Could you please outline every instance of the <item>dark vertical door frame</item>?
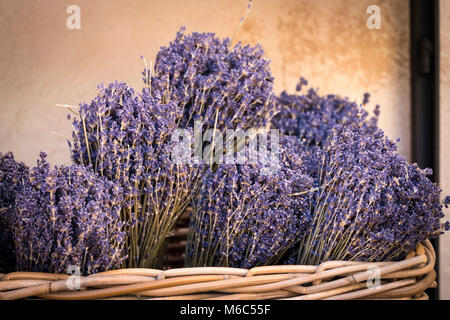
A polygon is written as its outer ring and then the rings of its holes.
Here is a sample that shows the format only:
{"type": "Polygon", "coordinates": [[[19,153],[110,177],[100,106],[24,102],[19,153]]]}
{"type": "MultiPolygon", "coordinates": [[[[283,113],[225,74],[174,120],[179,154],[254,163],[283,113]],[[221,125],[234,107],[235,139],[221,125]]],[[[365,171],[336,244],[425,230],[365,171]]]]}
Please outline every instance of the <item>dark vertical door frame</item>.
{"type": "MultiPolygon", "coordinates": [[[[432,181],[438,182],[439,174],[439,0],[410,0],[411,81],[412,142],[412,160],[422,168],[428,167],[433,169],[432,181]]],[[[439,242],[438,239],[432,241],[437,254],[436,264],[437,280],[439,279],[439,242]]],[[[429,289],[428,294],[431,299],[439,299],[439,289],[429,289]]]]}

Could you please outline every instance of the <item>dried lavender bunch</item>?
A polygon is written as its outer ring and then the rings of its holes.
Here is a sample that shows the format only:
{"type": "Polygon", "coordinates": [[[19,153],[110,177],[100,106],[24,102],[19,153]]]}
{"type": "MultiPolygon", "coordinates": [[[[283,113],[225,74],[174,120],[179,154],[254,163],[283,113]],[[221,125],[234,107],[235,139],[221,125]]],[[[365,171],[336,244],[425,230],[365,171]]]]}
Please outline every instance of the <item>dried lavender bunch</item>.
{"type": "Polygon", "coordinates": [[[244,130],[255,127],[264,127],[275,113],[275,108],[272,97],[273,79],[269,66],[269,60],[263,57],[264,53],[260,46],[243,46],[239,43],[232,48],[228,38],[220,39],[212,33],[193,33],[185,36],[183,27],[177,34],[175,39],[169,46],[161,48],[156,57],[154,76],[147,66],[143,72],[145,84],[150,87],[152,91],[156,89],[159,93],[159,98],[166,102],[173,100],[182,111],[182,115],[178,123],[181,128],[191,127],[196,120],[201,121],[205,129],[212,128],[217,128],[221,130],[225,128],[240,129],[244,130]]]}
{"type": "Polygon", "coordinates": [[[11,222],[15,207],[15,201],[17,194],[21,192],[23,186],[28,180],[29,169],[23,162],[16,162],[12,153],[9,152],[5,154],[0,153],[0,272],[5,273],[14,271],[16,266],[14,242],[12,237],[11,222]]]}
{"type": "Polygon", "coordinates": [[[64,166],[56,167],[52,170],[47,162],[45,153],[41,153],[36,167],[31,170],[29,183],[25,185],[22,191],[16,198],[16,213],[12,221],[12,226],[16,250],[18,270],[60,273],[65,273],[70,265],[78,266],[83,274],[90,274],[120,267],[124,258],[125,234],[119,217],[122,200],[122,191],[120,187],[82,166],[75,165],[68,167],[64,166]]]}
{"type": "Polygon", "coordinates": [[[334,260],[385,261],[401,259],[419,243],[426,239],[435,237],[444,229],[448,229],[449,223],[441,225],[439,219],[444,217],[442,210],[442,204],[439,200],[441,189],[426,177],[432,173],[430,169],[421,169],[415,164],[408,164],[404,157],[398,155],[396,143],[388,139],[380,129],[369,135],[361,118],[351,125],[335,127],[325,148],[319,151],[320,164],[318,188],[313,198],[314,215],[311,230],[300,242],[297,264],[318,264],[324,261],[334,260]]]}
{"type": "MultiPolygon", "coordinates": [[[[298,93],[291,95],[283,91],[280,96],[275,99],[276,104],[279,105],[279,113],[275,115],[272,121],[272,126],[279,129],[283,134],[294,135],[302,139],[306,148],[313,146],[324,147],[327,143],[329,137],[336,126],[352,124],[362,119],[364,128],[370,133],[376,132],[377,127],[377,122],[379,114],[379,106],[377,105],[374,112],[374,116],[369,119],[369,114],[361,106],[354,102],[349,101],[348,98],[342,98],[336,95],[331,95],[322,96],[311,87],[306,94],[300,94],[303,87],[307,84],[307,80],[301,77],[296,88],[298,93]]],[[[369,101],[370,94],[365,93],[362,105],[366,105],[369,101]]]]}
{"type": "MultiPolygon", "coordinates": [[[[164,242],[169,235],[177,219],[190,201],[190,192],[194,187],[193,181],[197,169],[191,166],[172,163],[170,158],[175,142],[171,142],[171,134],[176,129],[181,113],[174,102],[162,104],[151,94],[149,88],[145,88],[141,94],[136,94],[134,90],[123,83],[115,83],[99,87],[100,93],[90,104],[81,104],[78,117],[73,120],[73,143],[69,143],[71,147],[73,160],[78,164],[91,165],[96,172],[121,186],[124,196],[121,217],[128,225],[126,241],[129,252],[125,267],[156,267],[160,260],[164,242]]],[[[154,89],[153,94],[158,95],[154,89]]]]}
{"type": "Polygon", "coordinates": [[[306,174],[300,153],[292,152],[294,140],[285,139],[281,150],[279,166],[275,175],[263,175],[264,165],[259,163],[237,164],[225,164],[218,167],[216,172],[209,171],[198,194],[194,199],[186,250],[185,266],[223,266],[247,268],[276,262],[297,240],[306,231],[310,218],[309,193],[313,180],[306,174]]]}

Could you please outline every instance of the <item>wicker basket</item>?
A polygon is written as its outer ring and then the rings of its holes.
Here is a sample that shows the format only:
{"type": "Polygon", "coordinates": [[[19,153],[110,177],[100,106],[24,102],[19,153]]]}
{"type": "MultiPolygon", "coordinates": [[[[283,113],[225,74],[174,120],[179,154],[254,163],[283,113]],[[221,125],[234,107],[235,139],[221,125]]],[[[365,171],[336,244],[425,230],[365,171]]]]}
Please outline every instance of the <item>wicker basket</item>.
{"type": "Polygon", "coordinates": [[[431,242],[427,241],[420,245],[405,260],[398,262],[367,263],[343,261],[327,261],[318,266],[296,265],[270,266],[258,267],[249,270],[233,268],[207,267],[170,269],[164,271],[152,269],[119,269],[77,278],[80,288],[77,292],[69,290],[73,285],[74,278],[69,279],[70,275],[26,272],[15,272],[0,276],[0,299],[17,299],[33,297],[47,299],[180,299],[188,300],[211,299],[221,300],[284,299],[306,300],[331,299],[429,299],[424,290],[436,286],[434,266],[436,258],[431,242]],[[375,275],[379,276],[380,281],[375,285],[367,285],[375,275]]]}

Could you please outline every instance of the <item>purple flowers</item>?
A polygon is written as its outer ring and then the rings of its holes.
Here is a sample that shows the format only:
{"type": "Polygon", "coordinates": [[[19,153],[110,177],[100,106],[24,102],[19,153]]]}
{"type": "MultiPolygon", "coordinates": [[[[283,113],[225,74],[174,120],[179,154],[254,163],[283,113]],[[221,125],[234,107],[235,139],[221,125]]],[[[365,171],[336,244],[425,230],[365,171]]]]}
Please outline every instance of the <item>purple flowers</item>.
{"type": "Polygon", "coordinates": [[[0,153],[0,272],[7,272],[14,271],[16,266],[14,244],[13,240],[11,220],[15,209],[15,203],[17,194],[21,192],[24,184],[28,182],[28,168],[22,163],[16,162],[12,153],[8,153],[4,154],[0,153]]]}
{"type": "Polygon", "coordinates": [[[64,273],[70,265],[78,266],[83,274],[89,274],[110,269],[119,268],[124,260],[125,243],[123,227],[124,223],[119,220],[122,191],[118,186],[100,177],[83,167],[75,165],[70,167],[61,166],[51,170],[45,158],[46,154],[41,153],[37,166],[30,171],[30,181],[17,196],[16,203],[16,211],[11,222],[16,252],[18,270],[47,272],[64,273]]]}
{"type": "Polygon", "coordinates": [[[197,168],[173,163],[170,157],[175,142],[171,142],[171,134],[177,127],[181,113],[174,102],[160,103],[158,99],[151,95],[149,89],[145,88],[141,94],[136,94],[134,90],[123,83],[115,82],[106,87],[100,86],[98,95],[90,104],[82,104],[79,111],[79,117],[73,119],[73,142],[69,143],[71,147],[73,160],[78,164],[92,167],[99,175],[108,179],[122,188],[124,199],[122,205],[121,217],[128,225],[126,238],[128,253],[127,267],[154,267],[161,262],[163,245],[178,217],[188,204],[197,168]]]}
{"type": "Polygon", "coordinates": [[[294,146],[295,141],[287,139],[282,141],[284,146],[281,153],[281,160],[276,175],[261,175],[261,164],[220,165],[214,173],[210,171],[194,201],[194,208],[190,224],[190,230],[186,252],[186,266],[224,266],[248,268],[277,262],[281,257],[298,239],[305,232],[311,217],[308,199],[312,180],[305,172],[300,154],[289,152],[294,146]]]}
{"type": "Polygon", "coordinates": [[[439,219],[444,217],[439,197],[441,190],[426,177],[432,173],[430,169],[421,170],[416,164],[408,164],[404,158],[398,154],[396,144],[384,136],[383,132],[379,129],[369,134],[361,120],[347,126],[339,126],[335,127],[325,147],[318,152],[321,165],[316,183],[318,189],[313,198],[314,216],[311,230],[299,243],[298,264],[316,264],[328,260],[338,260],[387,261],[401,259],[419,243],[426,239],[436,237],[445,226],[440,224],[439,219]]]}
{"type": "Polygon", "coordinates": [[[195,120],[200,120],[205,128],[219,128],[246,129],[252,127],[264,126],[275,113],[272,96],[273,79],[269,66],[269,60],[263,56],[264,52],[260,46],[253,47],[237,44],[234,48],[230,48],[230,40],[217,38],[213,33],[193,33],[185,36],[183,27],[178,33],[174,41],[167,47],[162,47],[157,56],[155,64],[155,74],[151,76],[151,72],[147,67],[143,72],[145,84],[152,90],[158,90],[160,99],[165,102],[174,102],[181,111],[182,116],[178,123],[181,129],[192,125],[195,120]]]}
{"type": "MultiPolygon", "coordinates": [[[[304,143],[305,148],[312,146],[317,146],[321,147],[325,146],[330,135],[335,127],[339,125],[346,125],[358,122],[362,119],[364,128],[371,134],[377,129],[377,120],[379,113],[379,106],[375,106],[374,117],[368,118],[368,113],[360,106],[346,98],[342,98],[336,95],[329,95],[321,96],[312,88],[305,94],[294,94],[290,95],[283,91],[280,96],[276,98],[276,104],[279,105],[280,112],[276,115],[272,121],[272,125],[283,133],[299,137],[304,143]]],[[[304,78],[300,78],[296,91],[300,92],[307,82],[304,78]]],[[[370,94],[366,93],[364,96],[363,105],[368,103],[370,94]]]]}
{"type": "MultiPolygon", "coordinates": [[[[300,239],[297,263],[304,264],[317,264],[323,261],[341,259],[372,261],[394,260],[402,258],[420,242],[437,234],[447,225],[440,226],[439,218],[443,218],[442,205],[439,201],[440,189],[426,177],[430,172],[409,164],[398,154],[396,144],[388,139],[377,126],[379,107],[375,108],[374,117],[370,118],[367,112],[355,103],[334,95],[320,96],[311,88],[306,94],[289,95],[284,92],[275,100],[281,107],[281,111],[272,119],[272,124],[286,134],[297,136],[302,141],[307,157],[305,164],[308,174],[313,177],[317,190],[311,200],[313,211],[313,218],[311,231],[300,239]]],[[[301,78],[296,91],[300,91],[307,81],[301,78]]],[[[363,105],[368,104],[369,94],[364,94],[363,105]]]]}
{"type": "MultiPolygon", "coordinates": [[[[146,66],[142,73],[145,86],[139,93],[124,83],[100,84],[98,94],[90,103],[82,103],[75,117],[69,116],[73,126],[72,139],[69,144],[74,165],[50,168],[43,153],[31,172],[24,164],[16,162],[11,153],[0,156],[0,272],[22,270],[64,273],[69,265],[80,266],[84,275],[121,267],[162,268],[165,245],[178,218],[188,205],[193,206],[186,251],[186,266],[223,266],[247,268],[281,262],[315,265],[328,260],[387,261],[401,259],[420,242],[450,228],[450,223],[441,224],[442,207],[450,205],[450,196],[440,202],[441,189],[426,177],[432,172],[409,163],[398,154],[395,142],[389,140],[377,126],[378,105],[372,118],[362,107],[369,102],[369,94],[364,94],[362,106],[336,95],[321,96],[313,88],[305,93],[273,95],[273,78],[262,48],[239,45],[232,47],[229,39],[221,39],[210,33],[184,34],[184,27],[169,46],[160,48],[153,71],[146,66]],[[203,158],[210,159],[208,169],[203,165],[179,164],[171,158],[178,141],[172,141],[172,134],[178,129],[190,130],[198,120],[204,130],[212,129],[223,135],[226,129],[246,131],[244,141],[226,143],[225,151],[239,152],[257,133],[271,125],[283,133],[276,174],[267,174],[274,162],[226,164],[211,161],[219,152],[214,138],[203,158]]],[[[298,93],[308,83],[302,77],[297,85],[298,93]]],[[[208,142],[200,138],[196,151],[208,142]]]]}

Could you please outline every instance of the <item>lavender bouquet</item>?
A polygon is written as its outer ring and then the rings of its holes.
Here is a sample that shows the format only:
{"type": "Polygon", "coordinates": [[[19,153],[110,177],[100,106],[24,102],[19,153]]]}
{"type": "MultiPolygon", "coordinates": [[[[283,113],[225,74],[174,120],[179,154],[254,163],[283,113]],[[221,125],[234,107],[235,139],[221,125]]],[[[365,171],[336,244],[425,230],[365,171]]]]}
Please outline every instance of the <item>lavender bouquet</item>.
{"type": "Polygon", "coordinates": [[[16,197],[15,204],[16,209],[11,220],[11,225],[15,248],[18,270],[61,273],[65,273],[69,266],[78,266],[83,274],[89,274],[120,267],[125,257],[125,234],[123,230],[124,224],[119,217],[122,200],[122,189],[115,184],[101,177],[82,166],[75,165],[70,167],[62,166],[51,170],[44,153],[42,153],[36,167],[31,170],[28,182],[16,197]]]}
{"type": "Polygon", "coordinates": [[[73,141],[69,142],[75,163],[91,167],[95,172],[120,186],[123,191],[123,200],[120,218],[127,224],[126,247],[128,251],[128,258],[124,266],[129,267],[154,267],[160,262],[165,241],[169,235],[177,219],[189,203],[191,191],[194,187],[197,168],[190,166],[176,163],[171,160],[171,153],[176,142],[171,142],[171,134],[175,130],[182,114],[175,102],[160,103],[155,88],[151,95],[149,88],[144,88],[141,94],[136,94],[134,90],[123,83],[115,83],[100,87],[98,96],[89,104],[81,104],[78,115],[73,120],[73,141]]]}
{"type": "Polygon", "coordinates": [[[289,151],[295,148],[295,140],[285,138],[283,144],[277,174],[266,175],[261,172],[264,168],[263,163],[222,165],[218,167],[216,172],[209,171],[198,194],[194,200],[186,251],[185,266],[220,266],[248,268],[277,262],[281,257],[298,239],[306,230],[311,219],[308,193],[313,181],[306,173],[301,154],[289,151]]]}
{"type": "Polygon", "coordinates": [[[438,186],[426,177],[432,173],[430,169],[421,169],[415,164],[408,164],[404,158],[398,154],[396,144],[387,138],[379,128],[369,135],[364,125],[364,120],[360,119],[349,125],[335,127],[325,147],[319,151],[320,167],[316,182],[317,190],[312,198],[313,210],[312,228],[300,241],[297,264],[318,264],[324,261],[331,260],[387,261],[401,259],[419,243],[426,239],[433,238],[449,228],[449,223],[441,224],[439,219],[444,217],[442,210],[442,204],[439,199],[441,191],[438,186]]]}

